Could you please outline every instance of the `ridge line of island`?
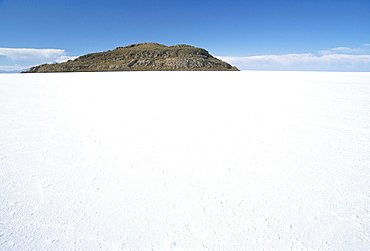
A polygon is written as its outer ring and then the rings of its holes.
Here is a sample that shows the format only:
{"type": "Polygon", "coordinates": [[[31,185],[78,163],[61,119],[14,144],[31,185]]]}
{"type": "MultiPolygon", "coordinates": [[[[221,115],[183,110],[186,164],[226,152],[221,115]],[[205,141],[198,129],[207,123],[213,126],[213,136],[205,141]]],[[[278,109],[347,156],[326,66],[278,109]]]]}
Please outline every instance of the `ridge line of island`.
{"type": "Polygon", "coordinates": [[[239,71],[238,68],[213,56],[205,49],[183,44],[168,46],[156,43],[140,43],[117,48],[103,52],[93,53],[87,54],[62,63],[44,64],[32,67],[28,70],[21,73],[36,73],[59,72],[90,72],[113,71],[239,71]]]}

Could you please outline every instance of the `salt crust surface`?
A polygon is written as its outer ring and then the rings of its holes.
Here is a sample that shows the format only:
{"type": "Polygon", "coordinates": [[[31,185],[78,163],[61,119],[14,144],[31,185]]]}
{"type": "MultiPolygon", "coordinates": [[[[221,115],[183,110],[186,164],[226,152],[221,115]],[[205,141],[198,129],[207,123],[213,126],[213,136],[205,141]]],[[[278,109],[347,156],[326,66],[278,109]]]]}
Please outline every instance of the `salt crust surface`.
{"type": "Polygon", "coordinates": [[[4,74],[0,76],[0,250],[355,250],[370,250],[370,73],[270,72],[125,72],[103,73],[4,74]]]}

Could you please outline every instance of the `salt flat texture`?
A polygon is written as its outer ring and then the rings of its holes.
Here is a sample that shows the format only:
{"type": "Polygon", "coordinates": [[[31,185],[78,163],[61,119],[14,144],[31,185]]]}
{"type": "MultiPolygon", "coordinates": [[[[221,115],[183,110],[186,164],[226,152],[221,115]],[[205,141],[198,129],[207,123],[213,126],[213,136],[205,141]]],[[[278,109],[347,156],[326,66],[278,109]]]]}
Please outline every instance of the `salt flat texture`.
{"type": "Polygon", "coordinates": [[[125,72],[103,73],[5,74],[0,74],[0,250],[370,250],[370,73],[268,72],[125,72]]]}

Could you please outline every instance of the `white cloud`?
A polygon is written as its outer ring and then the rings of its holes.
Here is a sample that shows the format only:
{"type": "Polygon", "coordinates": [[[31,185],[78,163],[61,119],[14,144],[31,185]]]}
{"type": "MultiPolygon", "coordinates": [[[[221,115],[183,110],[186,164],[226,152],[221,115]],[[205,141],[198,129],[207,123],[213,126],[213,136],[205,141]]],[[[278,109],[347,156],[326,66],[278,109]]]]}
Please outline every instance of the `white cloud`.
{"type": "Polygon", "coordinates": [[[340,47],[335,47],[337,48],[332,48],[328,50],[323,50],[318,52],[322,55],[335,54],[359,54],[366,53],[367,49],[365,48],[358,48],[340,47]]]}
{"type": "Polygon", "coordinates": [[[75,57],[66,56],[65,50],[59,49],[44,49],[22,48],[0,48],[0,56],[4,56],[12,62],[17,64],[13,65],[8,65],[4,66],[4,65],[0,66],[0,70],[5,71],[14,71],[26,69],[32,66],[41,64],[46,63],[60,63],[66,61],[77,58],[75,57]],[[23,66],[19,65],[22,64],[23,66]]]}
{"type": "Polygon", "coordinates": [[[357,54],[363,49],[354,49],[347,47],[339,47],[324,51],[320,51],[318,56],[311,53],[297,54],[273,55],[267,55],[244,57],[217,57],[220,59],[226,61],[242,70],[302,70],[325,71],[370,71],[370,55],[366,54],[357,54]]]}
{"type": "Polygon", "coordinates": [[[33,61],[43,59],[48,60],[52,60],[61,56],[65,53],[65,51],[60,49],[37,49],[15,48],[0,48],[0,55],[5,56],[14,61],[23,60],[31,60],[33,61]]]}
{"type": "Polygon", "coordinates": [[[69,60],[73,60],[77,58],[78,57],[65,56],[61,56],[57,58],[53,61],[56,63],[60,63],[65,62],[69,60]]]}
{"type": "Polygon", "coordinates": [[[5,56],[8,58],[13,61],[18,61],[22,60],[27,61],[38,62],[42,61],[46,63],[55,62],[59,62],[66,61],[75,57],[71,57],[65,56],[65,50],[59,49],[39,49],[17,48],[0,48],[0,56],[5,56]]]}
{"type": "Polygon", "coordinates": [[[23,66],[16,64],[17,65],[5,66],[0,66],[0,71],[21,71],[26,69],[30,67],[24,66],[23,66]]]}

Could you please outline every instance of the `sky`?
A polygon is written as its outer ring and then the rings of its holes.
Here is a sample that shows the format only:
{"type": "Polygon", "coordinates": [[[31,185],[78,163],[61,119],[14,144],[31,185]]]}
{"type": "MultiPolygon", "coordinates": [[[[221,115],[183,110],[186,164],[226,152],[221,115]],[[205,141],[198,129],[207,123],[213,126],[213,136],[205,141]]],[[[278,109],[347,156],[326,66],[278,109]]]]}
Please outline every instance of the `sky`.
{"type": "Polygon", "coordinates": [[[227,0],[182,1],[166,0],[156,1],[138,0],[134,1],[116,0],[105,1],[88,0],[0,0],[0,71],[18,71],[43,63],[62,62],[88,53],[104,51],[135,43],[148,42],[155,42],[166,45],[187,44],[206,49],[212,54],[244,70],[304,70],[327,71],[370,71],[370,0],[364,0],[227,0]]]}

